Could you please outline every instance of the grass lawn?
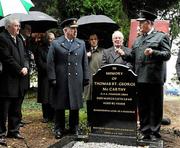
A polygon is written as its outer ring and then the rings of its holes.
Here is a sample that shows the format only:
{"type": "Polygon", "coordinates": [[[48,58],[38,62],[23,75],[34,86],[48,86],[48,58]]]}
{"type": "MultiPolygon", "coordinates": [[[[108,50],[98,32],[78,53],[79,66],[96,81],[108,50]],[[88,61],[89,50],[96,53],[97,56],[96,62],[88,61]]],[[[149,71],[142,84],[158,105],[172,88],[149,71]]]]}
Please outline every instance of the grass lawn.
{"type": "MultiPolygon", "coordinates": [[[[23,102],[22,109],[23,114],[23,118],[27,118],[36,117],[38,116],[40,118],[39,116],[42,116],[41,108],[41,104],[39,103],[37,103],[37,96],[36,94],[31,92],[32,93],[28,93],[28,94],[24,100],[23,102]]],[[[80,119],[80,126],[82,129],[86,129],[87,127],[87,117],[86,106],[84,102],[84,108],[80,109],[79,115],[80,119]]],[[[65,126],[68,126],[68,116],[69,112],[67,109],[66,114],[66,121],[67,125],[65,126]]]]}

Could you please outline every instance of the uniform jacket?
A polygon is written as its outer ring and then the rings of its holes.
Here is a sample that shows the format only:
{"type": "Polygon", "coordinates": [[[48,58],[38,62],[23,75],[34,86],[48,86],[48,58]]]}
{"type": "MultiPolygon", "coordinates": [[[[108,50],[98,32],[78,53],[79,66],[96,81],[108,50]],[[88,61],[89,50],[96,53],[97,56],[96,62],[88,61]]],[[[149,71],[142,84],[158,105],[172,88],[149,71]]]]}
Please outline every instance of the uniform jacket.
{"type": "Polygon", "coordinates": [[[49,80],[56,80],[56,85],[54,89],[54,95],[51,103],[55,109],[77,109],[81,108],[83,103],[82,99],[83,87],[83,81],[89,79],[88,62],[85,45],[84,41],[80,40],[76,38],[71,44],[66,40],[64,36],[61,36],[53,41],[51,45],[49,50],[47,59],[48,67],[48,76],[49,80]]]}
{"type": "Polygon", "coordinates": [[[138,76],[138,80],[137,81],[141,83],[157,83],[162,84],[165,82],[166,76],[166,61],[170,59],[171,54],[170,50],[171,46],[170,45],[170,41],[167,35],[161,32],[158,32],[154,30],[152,33],[146,36],[141,35],[141,36],[138,37],[133,45],[133,48],[131,53],[129,56],[125,56],[125,58],[134,62],[135,66],[135,72],[138,76]],[[153,54],[150,56],[146,56],[145,57],[144,52],[146,48],[152,48],[153,50],[153,54]]]}
{"type": "MultiPolygon", "coordinates": [[[[132,68],[132,65],[123,59],[120,55],[115,52],[115,48],[113,47],[109,48],[105,50],[103,50],[102,65],[103,66],[109,64],[122,64],[128,66],[132,68]]],[[[129,49],[130,48],[124,47],[122,48],[125,53],[129,54],[131,50],[129,49]]]]}
{"type": "Polygon", "coordinates": [[[36,62],[38,71],[38,100],[36,100],[40,103],[47,103],[49,98],[49,91],[50,87],[49,89],[49,84],[47,72],[47,56],[49,48],[48,44],[45,44],[39,48],[37,52],[36,62]]]}
{"type": "Polygon", "coordinates": [[[24,92],[25,83],[24,80],[24,76],[21,75],[20,72],[23,67],[27,67],[28,69],[28,62],[25,56],[23,44],[20,38],[18,37],[16,37],[16,44],[10,34],[6,31],[0,34],[0,61],[2,62],[3,68],[2,72],[0,75],[0,97],[5,97],[3,98],[9,97],[16,98],[23,94],[24,92]]]}

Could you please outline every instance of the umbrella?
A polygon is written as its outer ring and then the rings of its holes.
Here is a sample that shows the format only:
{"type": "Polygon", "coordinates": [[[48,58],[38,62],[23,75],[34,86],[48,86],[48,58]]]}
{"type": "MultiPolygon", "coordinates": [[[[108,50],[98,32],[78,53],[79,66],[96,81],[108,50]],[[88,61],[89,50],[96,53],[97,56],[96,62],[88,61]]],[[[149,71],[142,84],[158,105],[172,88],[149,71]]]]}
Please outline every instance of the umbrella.
{"type": "Polygon", "coordinates": [[[34,4],[30,1],[32,0],[0,0],[0,16],[6,16],[10,14],[17,13],[23,13],[27,14],[30,8],[34,6],[34,4]]]}
{"type": "Polygon", "coordinates": [[[110,18],[104,15],[86,15],[88,16],[84,16],[79,19],[78,20],[77,22],[79,26],[78,29],[78,38],[83,39],[86,41],[88,40],[90,34],[95,33],[98,35],[99,39],[99,46],[106,48],[110,48],[108,47],[112,46],[112,33],[120,27],[110,18]]]}
{"type": "Polygon", "coordinates": [[[12,14],[0,20],[0,27],[4,27],[4,23],[6,18],[9,17],[18,18],[20,20],[21,24],[27,24],[31,25],[32,29],[32,32],[44,32],[52,28],[56,28],[58,26],[57,21],[57,20],[45,13],[38,11],[29,11],[29,14],[17,13],[12,14]]]}

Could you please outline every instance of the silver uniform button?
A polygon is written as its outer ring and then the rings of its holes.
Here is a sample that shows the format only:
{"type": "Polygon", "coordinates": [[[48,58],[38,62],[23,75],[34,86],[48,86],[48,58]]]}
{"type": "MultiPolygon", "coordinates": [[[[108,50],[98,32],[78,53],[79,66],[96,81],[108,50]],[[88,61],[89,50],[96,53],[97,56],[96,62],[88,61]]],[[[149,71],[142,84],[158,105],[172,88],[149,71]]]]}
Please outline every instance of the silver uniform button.
{"type": "Polygon", "coordinates": [[[71,74],[72,73],[68,73],[69,77],[71,74]]]}
{"type": "Polygon", "coordinates": [[[75,56],[77,56],[77,53],[75,53],[75,56]]]}
{"type": "Polygon", "coordinates": [[[77,63],[74,64],[77,66],[77,63]]]}
{"type": "Polygon", "coordinates": [[[71,64],[72,63],[68,63],[69,67],[71,64]]]}
{"type": "Polygon", "coordinates": [[[71,55],[70,51],[68,54],[69,55],[71,55]]]}
{"type": "Polygon", "coordinates": [[[79,73],[75,73],[76,77],[78,74],[79,73]]]}

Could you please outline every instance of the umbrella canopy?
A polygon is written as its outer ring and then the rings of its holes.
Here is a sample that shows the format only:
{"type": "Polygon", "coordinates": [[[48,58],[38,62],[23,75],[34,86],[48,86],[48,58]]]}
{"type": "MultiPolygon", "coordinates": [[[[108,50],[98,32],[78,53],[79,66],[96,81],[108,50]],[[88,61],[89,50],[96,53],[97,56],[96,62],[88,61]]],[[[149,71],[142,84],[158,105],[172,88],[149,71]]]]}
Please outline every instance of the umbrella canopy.
{"type": "Polygon", "coordinates": [[[30,1],[32,0],[0,0],[0,16],[6,16],[10,14],[17,13],[23,13],[27,14],[30,8],[34,6],[34,4],[30,1]]]}
{"type": "Polygon", "coordinates": [[[21,24],[27,24],[31,25],[32,29],[32,32],[44,32],[52,28],[56,28],[58,26],[57,21],[57,20],[45,13],[38,11],[29,11],[29,14],[17,13],[12,14],[0,20],[0,27],[4,27],[4,23],[6,18],[10,17],[17,18],[20,20],[21,24]]]}
{"type": "Polygon", "coordinates": [[[94,34],[94,33],[98,35],[99,39],[99,46],[106,48],[108,48],[112,46],[112,35],[115,30],[118,30],[119,26],[110,18],[104,15],[87,15],[89,16],[84,16],[79,19],[78,20],[78,26],[79,24],[78,31],[78,37],[87,41],[89,37],[89,35],[94,34]]]}

